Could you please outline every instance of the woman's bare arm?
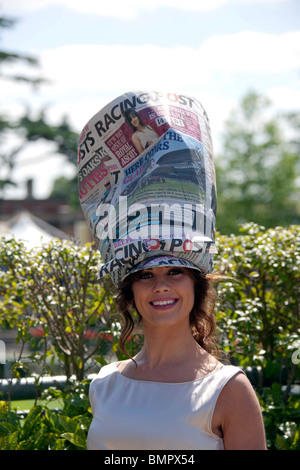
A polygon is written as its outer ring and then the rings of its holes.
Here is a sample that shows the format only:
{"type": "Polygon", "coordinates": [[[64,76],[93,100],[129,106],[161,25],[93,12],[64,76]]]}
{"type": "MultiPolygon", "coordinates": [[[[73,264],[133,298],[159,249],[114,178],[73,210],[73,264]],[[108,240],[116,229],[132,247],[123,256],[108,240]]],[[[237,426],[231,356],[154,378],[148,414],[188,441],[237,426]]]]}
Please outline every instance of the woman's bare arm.
{"type": "Polygon", "coordinates": [[[132,140],[135,146],[139,153],[140,155],[144,150],[144,149],[139,138],[139,137],[134,134],[132,137],[132,140]]]}
{"type": "Polygon", "coordinates": [[[262,415],[258,400],[251,384],[247,378],[243,373],[237,373],[225,386],[218,399],[213,419],[213,426],[220,429],[222,433],[224,442],[224,446],[226,450],[266,450],[266,444],[264,427],[262,415]]]}

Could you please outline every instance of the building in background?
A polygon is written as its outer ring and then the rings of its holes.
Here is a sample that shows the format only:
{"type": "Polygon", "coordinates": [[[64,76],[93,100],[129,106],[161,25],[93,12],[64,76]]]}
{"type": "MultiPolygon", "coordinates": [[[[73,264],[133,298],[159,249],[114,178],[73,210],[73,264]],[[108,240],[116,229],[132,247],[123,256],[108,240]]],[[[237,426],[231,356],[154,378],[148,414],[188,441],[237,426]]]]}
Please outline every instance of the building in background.
{"type": "Polygon", "coordinates": [[[46,240],[47,237],[54,238],[70,239],[79,244],[83,244],[91,241],[90,232],[83,216],[81,209],[75,211],[71,209],[67,203],[66,199],[36,199],[34,196],[33,180],[27,180],[27,194],[26,198],[22,200],[16,199],[0,199],[0,237],[7,233],[16,234],[16,238],[22,238],[26,240],[29,235],[30,230],[32,231],[31,240],[35,239],[39,236],[39,232],[46,240]],[[22,227],[26,236],[22,237],[22,227]]]}

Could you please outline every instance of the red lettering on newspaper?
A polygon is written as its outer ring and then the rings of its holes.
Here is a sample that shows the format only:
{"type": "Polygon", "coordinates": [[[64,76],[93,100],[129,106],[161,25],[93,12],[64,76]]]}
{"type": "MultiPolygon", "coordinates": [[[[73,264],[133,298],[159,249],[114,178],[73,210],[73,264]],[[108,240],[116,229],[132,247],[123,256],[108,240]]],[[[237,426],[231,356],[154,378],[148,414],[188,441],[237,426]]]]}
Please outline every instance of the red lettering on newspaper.
{"type": "Polygon", "coordinates": [[[87,195],[90,190],[94,188],[97,184],[101,182],[106,175],[107,177],[108,171],[108,170],[104,165],[100,165],[97,169],[86,178],[79,186],[79,196],[81,200],[85,195],[87,195]]]}

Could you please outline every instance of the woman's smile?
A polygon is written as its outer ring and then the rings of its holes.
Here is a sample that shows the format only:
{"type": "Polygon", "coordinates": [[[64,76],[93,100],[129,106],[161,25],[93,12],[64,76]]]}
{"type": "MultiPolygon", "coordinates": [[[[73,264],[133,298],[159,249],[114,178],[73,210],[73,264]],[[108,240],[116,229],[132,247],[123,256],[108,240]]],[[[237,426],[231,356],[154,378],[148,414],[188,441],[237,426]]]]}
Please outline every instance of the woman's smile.
{"type": "Polygon", "coordinates": [[[178,299],[169,297],[165,297],[167,298],[161,298],[150,301],[150,304],[156,309],[165,309],[172,308],[178,301],[178,299]]]}

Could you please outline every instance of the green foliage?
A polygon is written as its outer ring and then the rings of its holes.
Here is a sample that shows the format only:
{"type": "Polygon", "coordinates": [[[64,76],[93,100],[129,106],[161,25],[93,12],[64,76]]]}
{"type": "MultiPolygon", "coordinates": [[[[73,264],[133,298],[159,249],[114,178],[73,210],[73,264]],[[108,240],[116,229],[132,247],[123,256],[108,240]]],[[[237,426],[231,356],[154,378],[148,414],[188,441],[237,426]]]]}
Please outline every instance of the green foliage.
{"type": "MultiPolygon", "coordinates": [[[[14,121],[8,117],[0,115],[0,128],[1,144],[3,144],[9,135],[14,137],[13,141],[20,142],[13,148],[4,148],[0,153],[0,191],[9,185],[14,186],[15,184],[13,174],[14,169],[17,164],[17,158],[27,145],[41,139],[52,144],[49,154],[59,153],[65,156],[71,162],[76,164],[77,158],[77,145],[78,135],[72,129],[66,117],[57,125],[50,125],[46,118],[46,114],[43,110],[37,118],[31,118],[29,110],[26,110],[24,115],[14,121]]],[[[31,71],[33,67],[38,68],[39,62],[37,58],[28,55],[20,54],[16,52],[0,50],[0,65],[8,64],[13,66],[16,63],[26,63],[31,71]]],[[[1,71],[1,77],[13,82],[14,83],[26,83],[34,88],[46,82],[46,79],[30,74],[31,76],[23,74],[5,74],[1,71]]],[[[16,21],[6,17],[0,17],[0,33],[5,28],[9,28],[13,27],[16,21]]],[[[76,205],[73,197],[70,202],[76,208],[78,208],[78,201],[76,205]]],[[[72,193],[65,192],[65,197],[72,193]]]]}
{"type": "Polygon", "coordinates": [[[271,386],[263,390],[262,394],[257,394],[261,405],[264,420],[267,442],[268,449],[272,450],[300,450],[300,398],[299,394],[289,396],[287,400],[283,397],[281,386],[278,382],[273,382],[271,386]]]}
{"type": "Polygon", "coordinates": [[[266,429],[268,448],[273,449],[300,449],[299,427],[300,423],[300,393],[292,387],[300,382],[299,354],[300,350],[300,226],[293,226],[286,228],[281,227],[266,229],[253,223],[241,227],[242,235],[217,236],[218,254],[216,261],[216,269],[226,265],[230,279],[218,287],[219,298],[216,313],[220,345],[234,364],[244,367],[256,367],[258,371],[255,387],[262,406],[266,429]]]}
{"type": "MultiPolygon", "coordinates": [[[[85,436],[91,418],[86,390],[87,384],[86,377],[89,361],[94,361],[100,366],[105,365],[113,353],[120,359],[124,358],[117,347],[121,326],[115,311],[115,300],[116,292],[109,279],[104,279],[101,283],[95,282],[101,259],[91,244],[79,248],[68,242],[55,241],[39,249],[29,252],[22,243],[3,239],[0,246],[0,292],[1,296],[0,315],[0,325],[19,328],[17,341],[24,345],[32,340],[32,328],[43,328],[40,342],[27,361],[20,356],[12,370],[14,376],[18,378],[30,374],[30,362],[45,364],[42,373],[49,373],[45,363],[50,359],[60,360],[64,364],[66,376],[75,375],[79,381],[74,389],[72,385],[66,391],[50,390],[42,398],[63,399],[63,410],[56,412],[41,407],[38,400],[30,415],[21,420],[7,408],[4,419],[0,418],[0,443],[5,448],[84,448],[85,436]]],[[[241,227],[240,235],[216,235],[218,251],[214,268],[219,271],[226,265],[228,278],[217,286],[218,298],[216,312],[219,344],[233,363],[245,368],[256,368],[253,373],[255,389],[260,401],[265,421],[268,447],[272,449],[300,449],[300,396],[293,386],[300,382],[300,226],[266,228],[251,223],[241,227]]],[[[142,345],[142,337],[136,333],[130,340],[126,349],[133,357],[142,345]]],[[[37,395],[41,396],[38,376],[36,380],[37,395]]]]}
{"type": "Polygon", "coordinates": [[[17,124],[23,131],[28,142],[34,142],[40,139],[54,143],[56,147],[56,151],[67,157],[71,163],[76,163],[77,159],[77,154],[78,134],[73,131],[66,117],[62,121],[59,125],[50,125],[47,121],[44,112],[41,112],[37,119],[31,118],[28,113],[21,117],[17,124]]]}
{"type": "Polygon", "coordinates": [[[79,209],[80,205],[78,194],[78,179],[77,174],[71,179],[69,179],[63,176],[56,179],[54,183],[50,194],[48,199],[62,199],[67,198],[68,205],[74,210],[79,209]]]}
{"type": "MultiPolygon", "coordinates": [[[[13,177],[13,170],[16,164],[17,157],[24,147],[24,143],[13,148],[8,151],[7,149],[1,150],[0,148],[0,191],[7,186],[16,186],[13,177]]],[[[0,65],[11,65],[22,62],[28,65],[31,69],[38,66],[38,60],[34,57],[9,51],[0,50],[0,65]]],[[[45,81],[44,79],[38,76],[34,77],[28,75],[4,74],[2,69],[0,72],[1,77],[14,83],[27,83],[35,88],[45,81]]],[[[16,126],[19,131],[19,126],[8,117],[0,114],[0,130],[1,144],[3,145],[6,139],[12,132],[15,136],[16,126]]],[[[13,27],[17,20],[10,18],[1,16],[0,19],[0,34],[4,28],[9,28],[13,27]]]]}
{"type": "MultiPolygon", "coordinates": [[[[38,62],[36,58],[31,56],[26,55],[13,52],[7,52],[0,49],[0,65],[11,63],[21,62],[29,64],[31,66],[37,66],[38,62]]],[[[33,84],[41,83],[42,79],[37,79],[31,78],[27,76],[7,76],[3,75],[10,80],[19,81],[24,81],[33,84]]],[[[11,28],[16,24],[16,20],[11,18],[5,17],[0,17],[0,30],[6,28],[11,28]]]]}
{"type": "Polygon", "coordinates": [[[268,369],[275,360],[289,368],[291,361],[291,347],[299,335],[300,323],[300,226],[293,226],[286,228],[278,227],[269,230],[251,223],[242,227],[243,234],[238,236],[218,236],[217,241],[219,254],[216,263],[219,267],[227,265],[230,281],[220,287],[219,292],[220,296],[217,315],[224,349],[232,355],[236,355],[238,363],[242,366],[262,366],[268,369]]]}
{"type": "Polygon", "coordinates": [[[218,196],[218,216],[217,221],[218,229],[222,234],[238,233],[238,225],[249,222],[253,222],[269,227],[280,225],[287,226],[293,224],[299,224],[300,217],[299,202],[299,186],[298,181],[300,173],[299,160],[299,113],[290,114],[276,113],[271,110],[271,104],[264,96],[251,92],[243,97],[237,109],[232,110],[231,116],[226,122],[224,132],[224,140],[220,155],[216,156],[216,169],[218,196]]]}
{"type": "Polygon", "coordinates": [[[86,438],[92,417],[88,397],[88,390],[89,382],[85,380],[81,382],[70,384],[63,392],[55,389],[49,389],[42,398],[50,400],[58,398],[63,401],[63,408],[60,410],[51,410],[47,406],[35,405],[26,417],[19,416],[13,411],[9,409],[8,403],[4,402],[0,402],[0,450],[86,450],[86,438]]]}
{"type": "Polygon", "coordinates": [[[73,373],[79,380],[83,379],[94,356],[107,353],[111,345],[110,337],[114,329],[113,320],[115,305],[113,298],[113,285],[108,277],[100,283],[96,282],[100,259],[92,244],[87,244],[83,249],[68,242],[57,240],[36,250],[28,251],[22,243],[3,239],[0,245],[0,264],[5,270],[0,273],[0,291],[2,295],[0,302],[0,322],[1,326],[17,327],[18,331],[17,341],[23,344],[32,339],[32,331],[40,330],[40,351],[34,352],[29,359],[45,366],[49,359],[62,361],[65,373],[69,378],[73,373]]]}

